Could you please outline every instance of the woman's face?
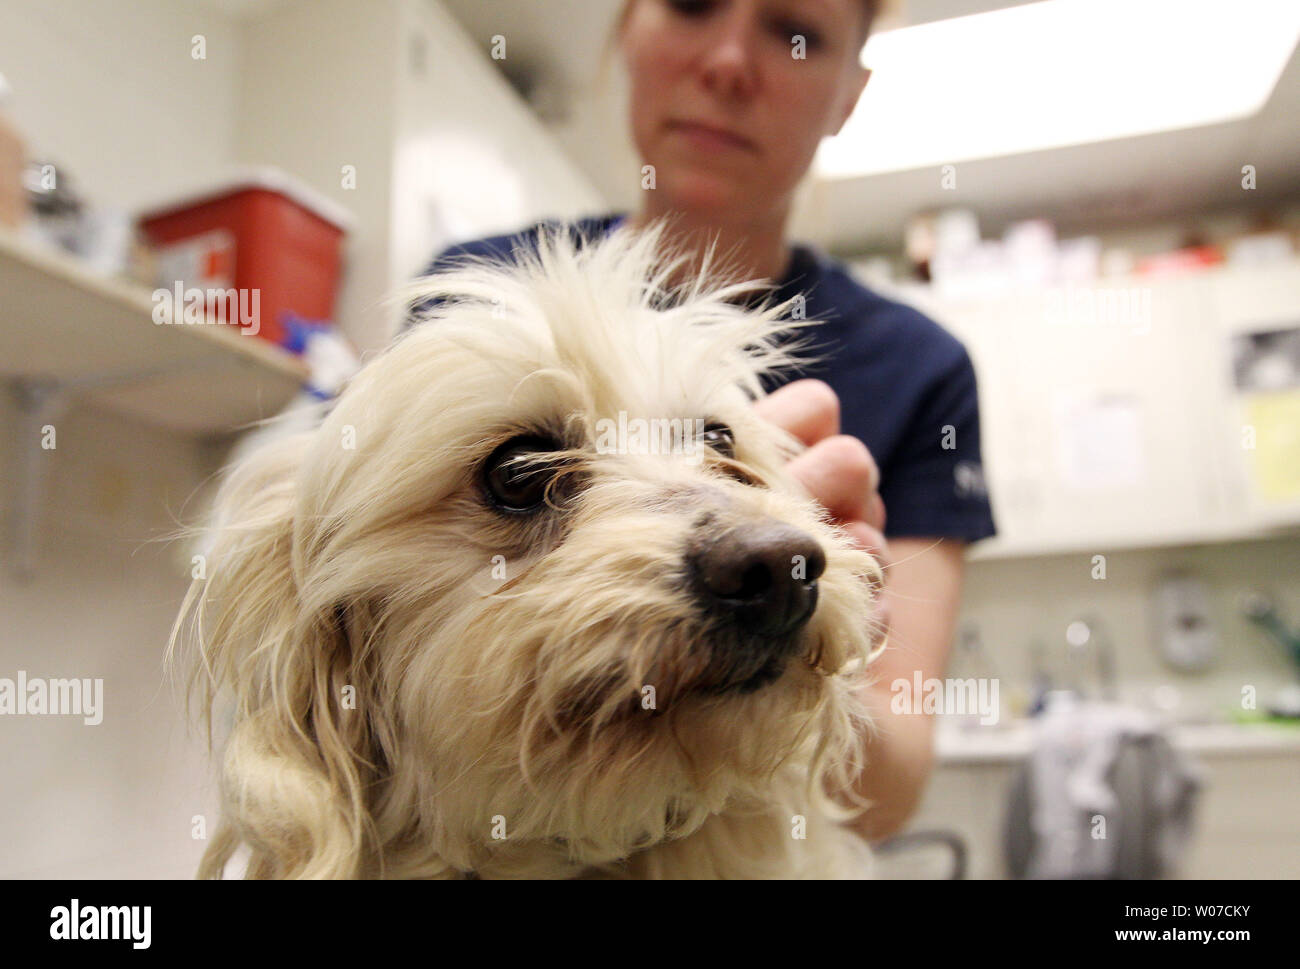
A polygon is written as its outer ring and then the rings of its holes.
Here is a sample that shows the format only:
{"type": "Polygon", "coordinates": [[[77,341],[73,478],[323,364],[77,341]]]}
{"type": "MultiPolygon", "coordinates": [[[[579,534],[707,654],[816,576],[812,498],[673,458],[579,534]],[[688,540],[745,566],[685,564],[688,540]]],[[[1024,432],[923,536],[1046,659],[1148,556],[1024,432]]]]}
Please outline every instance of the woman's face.
{"type": "Polygon", "coordinates": [[[655,166],[656,189],[671,209],[706,210],[718,216],[761,218],[784,209],[811,161],[822,137],[840,130],[868,77],[857,61],[862,0],[634,0],[621,37],[630,77],[633,135],[643,163],[655,166]],[[797,57],[796,35],[805,39],[802,57],[797,57]],[[717,134],[693,126],[705,126],[728,134],[717,134]]]}

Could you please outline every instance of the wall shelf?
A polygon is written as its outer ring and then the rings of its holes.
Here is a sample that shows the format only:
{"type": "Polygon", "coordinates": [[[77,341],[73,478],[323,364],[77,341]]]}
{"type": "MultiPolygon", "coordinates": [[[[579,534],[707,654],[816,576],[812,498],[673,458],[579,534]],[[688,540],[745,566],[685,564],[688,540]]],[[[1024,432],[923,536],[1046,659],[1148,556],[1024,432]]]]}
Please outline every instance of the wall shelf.
{"type": "Polygon", "coordinates": [[[109,410],[171,430],[199,436],[227,433],[279,412],[307,378],[307,369],[296,357],[263,340],[238,333],[235,327],[215,325],[158,325],[153,322],[151,291],[134,283],[90,274],[74,257],[36,248],[13,234],[0,231],[0,381],[22,386],[55,388],[109,410]]]}

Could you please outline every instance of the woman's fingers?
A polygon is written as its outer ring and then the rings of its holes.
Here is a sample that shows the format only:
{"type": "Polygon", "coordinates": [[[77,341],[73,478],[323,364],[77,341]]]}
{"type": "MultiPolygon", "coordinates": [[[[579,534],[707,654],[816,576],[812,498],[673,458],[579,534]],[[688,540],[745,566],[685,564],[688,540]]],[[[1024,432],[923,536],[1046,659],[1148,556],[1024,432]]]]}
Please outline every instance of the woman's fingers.
{"type": "Polygon", "coordinates": [[[882,531],[885,523],[885,505],[878,494],[879,470],[868,449],[857,438],[840,434],[840,407],[838,397],[827,383],[814,379],[801,379],[785,385],[753,405],[759,416],[781,427],[798,439],[809,449],[791,462],[790,469],[815,499],[837,517],[846,520],[859,519],[882,531]]]}
{"type": "Polygon", "coordinates": [[[870,507],[866,521],[872,524],[878,529],[883,532],[887,519],[886,506],[878,491],[873,491],[869,497],[870,507]]]}
{"type": "Polygon", "coordinates": [[[845,521],[837,523],[841,530],[848,534],[856,546],[872,555],[885,571],[892,563],[892,559],[889,553],[887,541],[880,531],[860,521],[845,521]]]}
{"type": "Polygon", "coordinates": [[[852,540],[856,546],[869,553],[877,562],[881,569],[879,583],[874,586],[875,595],[872,621],[877,643],[882,642],[888,634],[892,617],[889,594],[886,590],[886,583],[893,560],[889,553],[887,543],[882,533],[860,521],[840,522],[840,527],[852,540]]]}
{"type": "Polygon", "coordinates": [[[812,379],[802,379],[787,384],[754,403],[755,412],[761,417],[782,428],[808,446],[813,446],[822,440],[838,434],[840,429],[840,407],[838,397],[830,386],[823,381],[812,379]]]}
{"type": "Polygon", "coordinates": [[[786,467],[814,498],[836,518],[846,521],[860,521],[878,530],[883,530],[885,522],[885,509],[878,493],[879,471],[867,448],[856,438],[846,435],[835,435],[818,442],[791,460],[786,467]]]}

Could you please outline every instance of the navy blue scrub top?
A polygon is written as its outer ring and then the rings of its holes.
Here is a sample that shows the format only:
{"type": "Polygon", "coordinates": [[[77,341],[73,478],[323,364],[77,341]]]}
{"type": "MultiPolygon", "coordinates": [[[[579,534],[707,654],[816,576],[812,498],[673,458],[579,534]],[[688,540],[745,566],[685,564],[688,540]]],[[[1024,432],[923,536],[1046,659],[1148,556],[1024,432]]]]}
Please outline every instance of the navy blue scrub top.
{"type": "MultiPolygon", "coordinates": [[[[822,322],[792,331],[799,338],[813,337],[805,352],[824,358],[794,371],[786,370],[763,381],[768,391],[801,376],[821,379],[832,387],[841,400],[841,430],[865,443],[882,473],[879,491],[886,507],[885,537],[943,537],[973,542],[996,533],[982,468],[976,374],[967,351],[960,341],[920,311],[877,294],[854,280],[844,265],[812,247],[794,243],[789,271],[770,299],[778,303],[803,294],[805,318],[822,322]]],[[[550,219],[521,232],[457,244],[435,257],[424,275],[450,268],[464,256],[485,256],[510,262],[515,247],[532,244],[540,227],[558,225],[550,219]]],[[[579,240],[598,238],[626,218],[620,213],[582,219],[569,224],[579,240]]]]}

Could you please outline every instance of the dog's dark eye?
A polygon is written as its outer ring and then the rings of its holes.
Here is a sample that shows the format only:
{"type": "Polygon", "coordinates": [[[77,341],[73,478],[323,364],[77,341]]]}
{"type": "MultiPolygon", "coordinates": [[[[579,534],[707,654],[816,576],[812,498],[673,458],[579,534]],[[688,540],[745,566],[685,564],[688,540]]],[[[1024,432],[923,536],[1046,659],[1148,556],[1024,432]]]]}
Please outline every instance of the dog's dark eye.
{"type": "Polygon", "coordinates": [[[548,453],[560,450],[560,445],[550,439],[534,436],[522,436],[507,441],[495,450],[484,465],[483,474],[484,487],[491,499],[503,509],[514,512],[532,511],[541,507],[546,500],[548,487],[560,469],[560,463],[548,457],[548,453]]]}
{"type": "Polygon", "coordinates": [[[735,458],[735,440],[734,433],[730,427],[720,422],[711,422],[705,426],[701,440],[701,442],[728,458],[735,458]]]}

